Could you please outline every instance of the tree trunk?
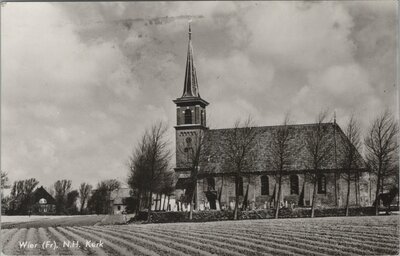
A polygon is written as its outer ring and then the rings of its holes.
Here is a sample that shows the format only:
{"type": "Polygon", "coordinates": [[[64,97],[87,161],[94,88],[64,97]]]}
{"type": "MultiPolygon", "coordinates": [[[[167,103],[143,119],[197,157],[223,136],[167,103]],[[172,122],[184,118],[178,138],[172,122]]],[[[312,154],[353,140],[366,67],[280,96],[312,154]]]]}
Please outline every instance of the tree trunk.
{"type": "Polygon", "coordinates": [[[85,202],[85,200],[82,200],[81,205],[80,212],[81,216],[83,214],[83,210],[85,202]]]}
{"type": "Polygon", "coordinates": [[[234,220],[237,220],[238,218],[238,212],[239,196],[239,178],[236,174],[235,179],[235,201],[234,216],[234,220]]]}
{"type": "Polygon", "coordinates": [[[350,193],[351,177],[350,173],[348,173],[347,188],[346,204],[346,213],[345,211],[346,216],[349,216],[349,205],[350,193]]]}
{"type": "MultiPolygon", "coordinates": [[[[338,175],[336,171],[334,174],[334,178],[335,194],[335,206],[337,207],[339,206],[338,197],[338,191],[337,187],[338,179],[338,175]]],[[[336,156],[336,151],[335,154],[336,156]]]]}
{"type": "Polygon", "coordinates": [[[166,197],[167,197],[164,193],[164,199],[162,207],[162,211],[165,211],[166,197]]]}
{"type": "Polygon", "coordinates": [[[279,217],[279,210],[281,194],[282,175],[280,175],[278,181],[278,192],[277,199],[275,203],[275,219],[278,219],[279,217]]]}
{"type": "Polygon", "coordinates": [[[314,218],[315,202],[316,196],[317,192],[316,194],[317,188],[317,177],[313,177],[313,192],[312,203],[311,214],[311,218],[314,218]]]}
{"type": "Polygon", "coordinates": [[[246,210],[248,205],[247,203],[248,199],[248,196],[249,184],[247,184],[246,192],[243,200],[242,207],[242,211],[246,210]]]}
{"type": "Polygon", "coordinates": [[[152,209],[151,211],[152,201],[152,196],[153,194],[151,190],[150,190],[149,194],[148,207],[148,217],[147,221],[150,223],[151,219],[151,215],[152,209]]]}
{"type": "Polygon", "coordinates": [[[355,177],[355,190],[356,204],[358,207],[359,203],[359,184],[358,177],[359,179],[358,174],[358,172],[356,172],[355,177]]]}
{"type": "Polygon", "coordinates": [[[224,177],[222,175],[221,180],[221,186],[220,191],[218,196],[218,200],[220,208],[220,210],[222,206],[221,204],[221,200],[223,188],[224,181],[224,177]]]}
{"type": "Polygon", "coordinates": [[[380,170],[378,170],[377,181],[376,189],[375,202],[375,214],[376,216],[379,215],[379,203],[380,205],[379,193],[381,181],[381,177],[380,170]]]}
{"type": "Polygon", "coordinates": [[[189,219],[190,220],[192,220],[193,216],[193,204],[194,196],[194,192],[193,192],[191,197],[190,204],[189,219]]]}
{"type": "Polygon", "coordinates": [[[172,209],[169,208],[170,197],[168,194],[167,208],[167,211],[172,209]]]}
{"type": "Polygon", "coordinates": [[[160,194],[160,204],[158,206],[158,210],[161,211],[162,209],[163,203],[162,198],[163,194],[160,194]]]}
{"type": "Polygon", "coordinates": [[[155,205],[155,209],[153,210],[157,211],[158,210],[159,202],[159,195],[160,194],[156,193],[155,205]]]}
{"type": "Polygon", "coordinates": [[[194,187],[194,189],[191,196],[190,205],[189,220],[192,220],[193,216],[193,204],[194,206],[193,202],[195,198],[195,194],[197,191],[197,181],[194,187]]]}
{"type": "Polygon", "coordinates": [[[141,191],[139,191],[138,195],[138,199],[135,211],[136,213],[137,216],[140,210],[141,198],[141,191]]]}

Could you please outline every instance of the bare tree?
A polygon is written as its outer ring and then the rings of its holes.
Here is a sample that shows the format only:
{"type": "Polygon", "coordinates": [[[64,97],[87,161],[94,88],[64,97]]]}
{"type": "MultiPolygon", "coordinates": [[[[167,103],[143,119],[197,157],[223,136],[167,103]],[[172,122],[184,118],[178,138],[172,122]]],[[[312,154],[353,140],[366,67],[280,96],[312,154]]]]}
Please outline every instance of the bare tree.
{"type": "Polygon", "coordinates": [[[235,198],[234,219],[236,220],[238,217],[239,195],[244,192],[239,193],[239,188],[243,189],[239,183],[241,181],[248,171],[253,170],[256,165],[256,159],[258,154],[257,137],[260,130],[254,127],[254,123],[251,117],[249,117],[244,121],[237,120],[233,129],[226,130],[224,136],[225,140],[223,143],[225,157],[223,165],[224,169],[232,170],[235,184],[235,198]]]}
{"type": "Polygon", "coordinates": [[[329,139],[330,136],[328,128],[324,123],[327,117],[327,110],[319,113],[317,117],[316,124],[308,130],[305,140],[305,146],[308,153],[307,164],[310,170],[307,175],[313,186],[313,191],[311,213],[311,218],[315,217],[314,216],[315,205],[317,190],[317,184],[321,169],[324,163],[334,156],[332,153],[333,145],[329,139]]]}
{"type": "Polygon", "coordinates": [[[277,219],[279,215],[279,205],[281,194],[282,180],[284,176],[284,173],[290,165],[292,161],[291,155],[293,155],[294,145],[289,143],[292,138],[288,124],[289,124],[289,117],[290,116],[286,115],[282,126],[280,126],[273,132],[270,147],[269,146],[270,156],[267,160],[267,165],[272,167],[275,172],[274,176],[276,183],[278,187],[277,200],[275,200],[275,218],[277,219]]]}
{"type": "Polygon", "coordinates": [[[133,189],[139,189],[140,192],[144,192],[145,196],[147,195],[148,219],[150,222],[152,201],[153,194],[159,192],[162,188],[163,184],[162,180],[166,172],[169,172],[170,162],[172,156],[168,146],[168,141],[166,137],[167,127],[164,123],[158,122],[145,132],[139,144],[134,151],[129,162],[130,174],[128,182],[133,189]]]}
{"type": "Polygon", "coordinates": [[[61,213],[65,212],[66,204],[66,196],[70,190],[71,188],[72,181],[71,180],[67,180],[63,179],[65,180],[57,180],[54,184],[55,195],[56,205],[56,209],[57,213],[61,213]]]}
{"type": "Polygon", "coordinates": [[[1,176],[1,181],[0,186],[1,190],[10,188],[10,184],[7,182],[9,181],[8,178],[8,173],[3,171],[2,170],[0,174],[1,176]]]}
{"type": "Polygon", "coordinates": [[[128,183],[131,188],[137,196],[138,200],[136,208],[136,213],[139,212],[143,203],[142,200],[147,198],[148,187],[148,183],[150,179],[150,172],[148,171],[147,154],[147,146],[148,148],[147,141],[148,141],[147,134],[144,134],[136,147],[133,151],[132,155],[130,156],[128,164],[130,172],[129,171],[128,183]]]}
{"type": "Polygon", "coordinates": [[[76,204],[76,202],[79,196],[79,192],[77,190],[73,190],[69,192],[68,192],[66,196],[66,210],[69,215],[74,214],[78,214],[78,210],[76,204]]]}
{"type": "Polygon", "coordinates": [[[387,110],[374,120],[369,131],[368,135],[365,140],[366,152],[366,157],[369,167],[375,174],[377,178],[375,200],[375,212],[377,216],[379,213],[380,193],[383,193],[383,185],[385,180],[394,168],[392,168],[396,163],[396,156],[398,148],[397,138],[398,130],[398,125],[392,114],[387,110]]]}
{"type": "Polygon", "coordinates": [[[80,213],[83,214],[84,207],[88,200],[92,189],[92,186],[89,184],[84,182],[80,185],[79,189],[80,203],[80,213]]]}
{"type": "Polygon", "coordinates": [[[161,122],[160,122],[152,126],[152,127],[147,135],[148,139],[147,154],[147,160],[150,174],[149,187],[148,217],[148,221],[150,222],[151,214],[151,209],[153,192],[159,190],[160,180],[163,176],[169,169],[171,157],[171,152],[168,147],[168,142],[166,139],[167,126],[161,122]]]}
{"type": "Polygon", "coordinates": [[[345,172],[342,176],[347,183],[346,208],[346,216],[350,215],[349,214],[349,206],[350,192],[351,182],[354,181],[356,188],[356,184],[358,173],[358,167],[359,151],[361,147],[360,134],[360,130],[359,125],[356,119],[352,115],[345,131],[346,138],[342,142],[341,152],[343,156],[341,163],[341,165],[345,172]]]}
{"type": "Polygon", "coordinates": [[[186,199],[189,203],[190,207],[189,218],[191,220],[193,215],[194,201],[196,196],[197,184],[200,166],[200,162],[204,157],[206,148],[204,135],[205,137],[204,131],[200,130],[194,132],[192,136],[185,138],[187,139],[178,145],[177,146],[177,150],[183,155],[187,157],[185,162],[186,166],[190,169],[190,176],[188,186],[186,189],[186,199]]]}
{"type": "Polygon", "coordinates": [[[12,187],[11,192],[11,198],[13,201],[12,209],[11,210],[15,213],[21,214],[25,214],[29,211],[31,211],[32,203],[32,195],[34,190],[39,183],[35,178],[29,178],[31,179],[21,180],[15,181],[12,187]]]}

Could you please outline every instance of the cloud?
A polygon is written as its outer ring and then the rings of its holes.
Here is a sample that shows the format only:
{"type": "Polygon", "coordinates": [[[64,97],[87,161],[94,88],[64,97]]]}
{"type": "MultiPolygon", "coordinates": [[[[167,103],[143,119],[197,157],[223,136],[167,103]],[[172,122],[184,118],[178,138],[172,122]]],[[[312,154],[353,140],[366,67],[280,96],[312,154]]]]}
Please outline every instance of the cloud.
{"type": "Polygon", "coordinates": [[[347,10],[340,4],[332,2],[322,2],[311,4],[295,2],[276,2],[272,3],[259,3],[256,8],[249,8],[244,14],[243,22],[248,30],[250,30],[250,38],[249,49],[252,55],[256,57],[269,58],[279,65],[308,69],[319,69],[324,68],[330,65],[336,65],[347,61],[353,57],[354,45],[349,38],[350,33],[353,25],[353,21],[347,10]]]}
{"type": "Polygon", "coordinates": [[[182,95],[187,45],[187,20],[192,19],[193,41],[200,93],[210,104],[207,110],[212,128],[230,127],[236,119],[252,115],[259,125],[275,125],[281,122],[285,113],[290,112],[295,122],[302,123],[313,122],[317,113],[322,109],[336,110],[339,122],[343,127],[348,116],[355,111],[365,131],[372,117],[385,108],[395,108],[396,49],[396,3],[366,2],[354,4],[347,2],[170,2],[22,3],[7,3],[3,9],[2,74],[2,153],[3,167],[13,180],[35,176],[46,186],[61,178],[71,178],[75,187],[84,180],[93,184],[103,179],[116,177],[124,181],[127,175],[126,160],[145,129],[159,119],[169,123],[168,135],[174,139],[175,107],[172,100],[182,95]]]}

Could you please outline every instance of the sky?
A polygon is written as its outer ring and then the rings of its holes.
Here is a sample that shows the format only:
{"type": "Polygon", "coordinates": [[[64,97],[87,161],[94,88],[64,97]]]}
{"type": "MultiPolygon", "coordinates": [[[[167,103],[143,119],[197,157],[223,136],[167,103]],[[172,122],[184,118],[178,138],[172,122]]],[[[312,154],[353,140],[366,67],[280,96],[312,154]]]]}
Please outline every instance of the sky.
{"type": "Polygon", "coordinates": [[[8,172],[10,181],[35,177],[45,187],[60,179],[71,179],[73,188],[77,188],[82,181],[94,185],[101,180],[115,178],[126,183],[128,172],[127,161],[143,132],[158,120],[168,123],[168,136],[174,149],[176,108],[172,100],[182,96],[188,38],[188,21],[192,20],[192,40],[200,93],[210,104],[207,108],[209,128],[231,128],[236,120],[251,115],[258,126],[282,124],[285,114],[290,113],[292,123],[313,123],[321,110],[328,110],[330,122],[335,111],[338,123],[343,129],[352,114],[356,116],[364,133],[373,119],[387,108],[397,115],[396,59],[397,17],[397,1],[296,2],[226,2],[158,2],[4,3],[1,9],[1,170],[8,172]]]}

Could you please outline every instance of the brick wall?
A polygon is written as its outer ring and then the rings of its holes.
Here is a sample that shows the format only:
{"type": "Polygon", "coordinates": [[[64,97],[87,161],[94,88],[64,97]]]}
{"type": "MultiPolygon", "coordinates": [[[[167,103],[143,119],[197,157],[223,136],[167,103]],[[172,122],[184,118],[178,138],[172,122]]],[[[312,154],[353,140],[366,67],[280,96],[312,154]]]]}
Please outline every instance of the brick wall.
{"type": "MultiPolygon", "coordinates": [[[[243,179],[243,196],[240,197],[240,204],[243,200],[243,198],[246,193],[247,183],[249,186],[248,199],[250,203],[254,200],[255,208],[270,208],[269,203],[274,191],[275,181],[274,176],[269,176],[269,191],[268,195],[261,195],[261,175],[253,175],[249,178],[245,177],[243,179]]],[[[291,194],[289,177],[285,176],[282,183],[282,195],[281,200],[283,204],[287,201],[289,205],[292,203],[296,206],[303,188],[303,184],[305,181],[304,192],[304,199],[305,205],[311,205],[313,190],[313,185],[305,174],[298,174],[299,184],[298,194],[291,194]]],[[[215,189],[219,192],[222,186],[221,206],[228,207],[234,203],[235,197],[235,185],[233,177],[214,177],[215,183],[215,189]]],[[[321,207],[336,207],[335,190],[335,175],[332,173],[326,173],[326,193],[316,194],[316,206],[321,207]]],[[[369,178],[368,173],[362,173],[360,180],[360,190],[357,205],[364,206],[372,205],[369,196],[369,178]]],[[[339,207],[343,207],[346,203],[347,187],[347,181],[338,177],[338,184],[339,207]]],[[[208,189],[207,179],[202,179],[198,181],[197,192],[198,203],[206,202],[207,200],[204,192],[208,189]]],[[[350,189],[350,205],[352,206],[356,205],[355,186],[353,181],[350,189]]],[[[278,193],[278,189],[276,186],[276,194],[278,193]]]]}

